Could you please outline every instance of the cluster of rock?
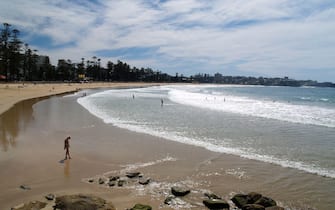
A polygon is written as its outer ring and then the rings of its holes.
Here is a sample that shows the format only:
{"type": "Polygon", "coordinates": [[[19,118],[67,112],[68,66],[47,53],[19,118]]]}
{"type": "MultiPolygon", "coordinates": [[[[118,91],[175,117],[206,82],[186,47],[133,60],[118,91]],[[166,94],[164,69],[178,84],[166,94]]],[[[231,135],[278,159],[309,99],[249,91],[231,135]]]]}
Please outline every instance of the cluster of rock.
{"type": "MultiPolygon", "coordinates": [[[[219,196],[211,193],[205,193],[204,195],[205,197],[201,203],[209,209],[224,209],[222,210],[233,208],[233,209],[252,210],[283,210],[284,208],[277,206],[277,203],[272,199],[255,192],[253,192],[246,194],[236,194],[231,200],[230,204],[219,196]]],[[[90,179],[87,181],[91,183],[95,182],[101,185],[106,185],[110,187],[116,186],[121,187],[123,186],[131,180],[134,182],[135,179],[140,185],[146,185],[150,183],[151,179],[149,178],[144,178],[140,172],[127,172],[125,177],[115,176],[111,176],[108,178],[101,177],[95,180],[94,179],[90,179]]],[[[169,195],[165,198],[164,203],[166,205],[172,205],[178,202],[174,202],[177,198],[181,198],[191,193],[191,190],[183,186],[173,186],[169,195]]],[[[139,204],[128,210],[151,209],[151,206],[139,204]]]]}
{"type": "MultiPolygon", "coordinates": [[[[284,208],[277,206],[277,202],[272,199],[255,192],[252,192],[248,194],[237,194],[230,200],[235,204],[237,208],[244,210],[284,210],[284,208]]],[[[207,197],[203,200],[203,204],[209,209],[221,210],[230,210],[230,204],[226,201],[220,197],[214,194],[210,193],[205,193],[204,196],[207,197]]],[[[170,195],[165,199],[164,203],[168,205],[172,203],[173,199],[177,197],[184,196],[190,193],[190,189],[179,187],[172,187],[171,190],[172,195],[170,195]]]]}
{"type": "Polygon", "coordinates": [[[63,210],[116,210],[112,203],[108,202],[101,198],[91,195],[66,195],[57,197],[52,194],[45,195],[45,197],[48,202],[34,201],[11,208],[11,210],[40,210],[44,209],[63,210]]]}
{"type": "MultiPolygon", "coordinates": [[[[205,193],[204,196],[206,197],[203,201],[203,203],[207,208],[212,209],[218,210],[221,209],[228,209],[231,207],[230,206],[227,201],[224,200],[220,197],[214,194],[210,193],[205,193]]],[[[164,203],[168,205],[172,204],[174,199],[178,197],[182,197],[190,193],[191,193],[190,189],[183,187],[177,186],[175,186],[171,188],[171,195],[170,195],[165,199],[164,203]]]]}
{"type": "MultiPolygon", "coordinates": [[[[116,210],[112,203],[105,200],[99,197],[91,195],[85,195],[81,194],[75,195],[66,195],[57,197],[52,194],[49,194],[44,197],[50,202],[34,201],[11,208],[11,210],[41,210],[45,209],[62,210],[116,210]]],[[[152,210],[151,206],[141,204],[137,204],[128,210],[152,210]]]]}
{"type": "Polygon", "coordinates": [[[116,186],[121,187],[125,185],[129,180],[135,180],[135,178],[137,178],[136,181],[138,181],[138,183],[142,185],[146,185],[150,183],[151,179],[149,178],[143,177],[143,175],[139,172],[127,172],[125,176],[127,177],[113,176],[108,177],[110,178],[101,177],[96,180],[94,179],[89,179],[88,182],[91,183],[97,182],[100,185],[106,185],[110,187],[112,187],[116,186]]]}
{"type": "MultiPolygon", "coordinates": [[[[212,210],[229,210],[230,208],[234,209],[251,210],[284,210],[284,208],[277,206],[277,202],[272,199],[255,192],[251,192],[247,194],[237,194],[232,197],[229,202],[212,193],[205,193],[202,201],[203,205],[212,210]]],[[[56,197],[52,194],[49,194],[44,197],[49,201],[54,202],[52,208],[55,210],[71,210],[75,209],[86,210],[115,210],[113,204],[108,202],[101,198],[89,195],[68,195],[56,197]]],[[[127,172],[124,177],[116,176],[104,177],[100,177],[93,179],[88,179],[88,183],[94,183],[105,186],[112,187],[116,186],[121,187],[125,185],[125,184],[137,182],[138,184],[145,185],[149,184],[152,180],[150,178],[146,178],[139,172],[127,172]]],[[[178,203],[178,199],[182,198],[191,193],[191,190],[184,186],[172,186],[169,195],[164,199],[164,204],[173,207],[174,204],[178,203]]],[[[34,209],[39,210],[51,205],[52,204],[48,203],[37,201],[26,203],[11,209],[12,210],[29,210],[34,209]]],[[[153,208],[149,205],[137,204],[128,210],[150,210],[153,208]]],[[[25,185],[21,185],[20,188],[24,190],[30,190],[31,188],[25,185]]]]}

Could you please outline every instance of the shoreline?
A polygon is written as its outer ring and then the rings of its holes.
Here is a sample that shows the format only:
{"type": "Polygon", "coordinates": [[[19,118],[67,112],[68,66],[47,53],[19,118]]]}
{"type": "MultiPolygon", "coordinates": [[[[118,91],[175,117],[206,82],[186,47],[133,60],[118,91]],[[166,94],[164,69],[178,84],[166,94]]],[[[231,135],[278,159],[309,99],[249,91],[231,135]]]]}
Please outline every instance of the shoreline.
{"type": "Polygon", "coordinates": [[[132,83],[128,82],[103,82],[81,83],[33,83],[29,82],[27,83],[0,83],[0,115],[2,114],[19,102],[30,99],[44,97],[53,96],[61,94],[67,94],[79,91],[85,89],[110,88],[121,88],[140,87],[144,87],[160,85],[166,85],[171,83],[154,83],[136,82],[132,83]]]}
{"type": "MultiPolygon", "coordinates": [[[[168,206],[160,207],[168,190],[173,184],[190,185],[198,198],[201,192],[208,190],[222,196],[227,200],[231,197],[231,193],[248,192],[255,191],[271,197],[288,206],[295,206],[294,201],[304,196],[311,197],[316,192],[308,192],[304,195],[294,194],[285,188],[290,184],[297,185],[314,179],[313,186],[319,186],[318,179],[312,175],[262,162],[245,159],[235,156],[209,151],[204,148],[184,144],[167,140],[147,134],[133,132],[107,124],[89,113],[72,99],[64,97],[51,97],[46,100],[38,100],[33,109],[31,103],[16,104],[19,111],[14,110],[7,112],[8,120],[18,124],[23,124],[27,127],[13,129],[15,143],[10,141],[9,152],[4,152],[5,158],[2,162],[0,157],[0,167],[8,169],[0,171],[0,178],[6,191],[0,192],[0,207],[8,208],[23,202],[34,200],[43,200],[43,196],[49,193],[53,193],[57,195],[72,194],[80,192],[97,195],[113,202],[118,209],[130,208],[137,202],[151,205],[156,209],[174,209],[168,206]],[[88,179],[113,175],[123,175],[127,171],[138,170],[146,176],[150,177],[154,182],[152,186],[142,187],[131,185],[121,188],[107,188],[96,183],[92,184],[88,183],[88,179]],[[75,158],[63,164],[58,162],[63,157],[62,140],[70,133],[73,138],[71,142],[71,149],[75,158]],[[25,191],[18,188],[22,183],[30,186],[33,190],[25,191]],[[290,180],[283,180],[282,174],[290,174],[290,180]],[[273,185],[279,192],[272,190],[273,185]],[[33,111],[34,116],[31,120],[31,116],[33,111]],[[37,149],[41,146],[43,151],[37,149]],[[273,183],[273,179],[279,181],[273,183]],[[301,181],[302,175],[305,180],[301,181]]],[[[133,87],[133,83],[125,83],[124,87],[133,87]]],[[[153,84],[143,83],[149,86],[153,84]]],[[[195,209],[205,209],[200,207],[195,209]]]]}
{"type": "MultiPolygon", "coordinates": [[[[124,175],[124,165],[133,165],[144,164],[144,166],[151,162],[169,155],[166,151],[166,148],[161,146],[160,143],[171,148],[176,148],[174,142],[166,142],[163,140],[156,141],[157,138],[146,134],[141,134],[114,127],[106,126],[103,122],[84,110],[85,119],[96,125],[92,127],[86,125],[83,131],[78,132],[58,123],[62,127],[66,127],[66,133],[71,132],[71,136],[74,136],[82,141],[86,145],[79,145],[72,141],[72,147],[76,147],[78,151],[72,151],[73,159],[63,162],[59,161],[63,155],[56,154],[53,148],[55,144],[63,145],[63,142],[49,144],[42,142],[43,138],[38,133],[36,136],[36,129],[41,129],[40,126],[33,128],[33,132],[23,132],[22,136],[13,136],[15,139],[14,147],[7,150],[14,153],[15,157],[7,151],[8,158],[3,161],[0,155],[0,167],[9,169],[0,171],[0,176],[1,180],[6,179],[6,183],[2,184],[5,190],[0,192],[0,208],[9,209],[22,203],[26,203],[34,200],[45,201],[44,196],[49,193],[53,193],[57,196],[82,193],[96,195],[110,201],[119,209],[131,208],[136,203],[149,203],[157,208],[162,204],[160,200],[152,200],[151,195],[137,195],[138,191],[135,192],[129,187],[114,189],[111,190],[97,185],[88,184],[85,180],[91,177],[100,176],[107,172],[113,174],[124,175]],[[95,137],[95,133],[105,133],[111,131],[115,137],[114,145],[113,155],[107,155],[108,151],[104,151],[104,146],[96,145],[98,148],[92,148],[87,144],[91,139],[95,137]],[[150,151],[146,142],[141,146],[142,141],[150,141],[150,146],[159,150],[153,154],[138,157],[138,154],[130,154],[136,151],[150,151]],[[45,150],[33,152],[28,146],[37,145],[45,150]],[[136,148],[129,148],[130,145],[134,144],[133,139],[139,146],[136,148]],[[31,188],[30,190],[19,189],[21,185],[31,188]],[[104,130],[92,132],[91,128],[95,130],[95,127],[104,130]],[[109,157],[113,159],[113,164],[108,161],[109,157]],[[56,159],[57,165],[53,163],[56,159]],[[95,152],[99,149],[99,153],[95,152]]],[[[22,101],[16,104],[1,116],[8,115],[8,120],[12,120],[16,123],[22,119],[17,119],[26,111],[31,114],[31,106],[45,106],[40,104],[46,103],[52,99],[59,100],[59,97],[52,97],[45,100],[41,100],[37,98],[22,101]],[[22,110],[18,113],[16,109],[22,110]]],[[[63,135],[53,133],[51,138],[61,139],[63,135]]],[[[37,114],[37,116],[42,117],[42,123],[46,119],[42,114],[37,114]]],[[[200,148],[200,151],[210,154],[212,153],[200,148]]],[[[176,173],[174,180],[178,182],[179,177],[176,173]]],[[[174,209],[167,206],[161,209],[174,209]]],[[[166,167],[159,166],[158,171],[166,167]]],[[[173,164],[168,168],[176,168],[173,164]]],[[[157,167],[154,163],[153,168],[157,167]]],[[[31,121],[27,124],[33,124],[31,121]]],[[[146,174],[145,170],[141,171],[146,174]]],[[[148,152],[140,152],[145,154],[148,152]]]]}

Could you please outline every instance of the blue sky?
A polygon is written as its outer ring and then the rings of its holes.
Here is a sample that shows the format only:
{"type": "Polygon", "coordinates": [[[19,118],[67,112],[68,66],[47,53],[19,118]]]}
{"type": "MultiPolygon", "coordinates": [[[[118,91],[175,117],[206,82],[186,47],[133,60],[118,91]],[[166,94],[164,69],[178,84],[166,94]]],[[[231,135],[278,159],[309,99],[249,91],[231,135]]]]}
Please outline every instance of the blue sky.
{"type": "Polygon", "coordinates": [[[295,79],[310,79],[335,82],[335,0],[329,0],[171,0],[36,0],[32,1],[20,0],[0,1],[0,22],[8,22],[21,31],[21,39],[42,54],[50,56],[52,63],[56,66],[58,58],[70,59],[74,62],[80,62],[81,58],[90,59],[94,56],[101,58],[103,65],[109,61],[115,62],[119,59],[126,62],[132,66],[143,67],[150,67],[173,75],[177,72],[186,75],[201,73],[213,74],[219,72],[225,75],[280,77],[288,76],[295,79]]]}

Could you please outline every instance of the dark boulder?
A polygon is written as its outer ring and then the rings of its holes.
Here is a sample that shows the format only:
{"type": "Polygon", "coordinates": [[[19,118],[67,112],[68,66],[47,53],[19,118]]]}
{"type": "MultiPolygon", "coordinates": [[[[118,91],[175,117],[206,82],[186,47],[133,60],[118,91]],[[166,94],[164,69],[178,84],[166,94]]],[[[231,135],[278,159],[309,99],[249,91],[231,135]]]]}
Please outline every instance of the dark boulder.
{"type": "Polygon", "coordinates": [[[45,196],[46,199],[52,201],[50,200],[54,200],[55,196],[56,195],[51,194],[49,194],[45,196]]]}
{"type": "Polygon", "coordinates": [[[275,201],[272,199],[268,197],[262,196],[264,197],[262,197],[255,202],[255,204],[258,204],[263,206],[266,207],[276,206],[277,205],[275,201]]]}
{"type": "Polygon", "coordinates": [[[123,185],[127,182],[124,180],[118,180],[117,184],[118,186],[119,187],[125,186],[123,185]]]}
{"type": "Polygon", "coordinates": [[[135,205],[135,206],[130,209],[131,210],[152,210],[152,207],[148,205],[138,204],[135,205]]]}
{"type": "Polygon", "coordinates": [[[110,176],[109,179],[111,181],[116,181],[120,179],[120,177],[118,176],[110,176]]]}
{"type": "Polygon", "coordinates": [[[116,181],[112,180],[114,181],[109,181],[108,185],[111,187],[115,186],[116,185],[116,181]]]}
{"type": "Polygon", "coordinates": [[[204,202],[203,203],[207,208],[212,209],[229,209],[229,205],[226,201],[219,199],[206,199],[202,201],[204,202]]]}
{"type": "Polygon", "coordinates": [[[57,197],[56,200],[54,208],[56,209],[65,210],[115,210],[115,208],[111,203],[107,203],[104,199],[94,196],[90,195],[82,195],[78,194],[80,195],[69,195],[57,197]]]}
{"type": "Polygon", "coordinates": [[[104,184],[105,182],[103,178],[99,178],[98,183],[100,184],[104,184]]]}
{"type": "Polygon", "coordinates": [[[173,201],[173,199],[177,198],[173,195],[168,195],[170,196],[166,197],[165,201],[164,199],[164,204],[171,205],[173,201]]]}
{"type": "Polygon", "coordinates": [[[250,192],[249,194],[248,192],[247,199],[247,203],[249,204],[253,204],[262,197],[262,195],[256,192],[250,192]]]}
{"type": "Polygon", "coordinates": [[[265,210],[265,207],[261,205],[255,204],[247,204],[243,206],[242,209],[243,210],[265,210]]]}
{"type": "Polygon", "coordinates": [[[171,188],[171,191],[173,195],[178,196],[184,196],[190,193],[190,190],[188,189],[187,188],[174,186],[174,187],[171,188]]]}
{"type": "Polygon", "coordinates": [[[126,175],[128,178],[134,178],[139,177],[141,173],[139,172],[127,172],[126,175]]]}
{"type": "Polygon", "coordinates": [[[261,208],[258,206],[261,206],[265,208],[268,207],[275,206],[277,205],[275,201],[272,199],[268,197],[263,196],[260,194],[256,192],[251,192],[246,195],[244,194],[237,194],[231,199],[238,208],[240,208],[244,209],[244,206],[245,208],[250,209],[257,209],[261,208]],[[249,205],[246,207],[245,207],[248,204],[256,204],[254,205],[249,205]]]}
{"type": "Polygon", "coordinates": [[[248,196],[244,194],[237,194],[235,195],[234,195],[232,199],[231,199],[234,204],[239,208],[241,208],[245,205],[248,204],[248,196]]]}
{"type": "Polygon", "coordinates": [[[29,186],[25,185],[21,185],[20,188],[24,190],[31,190],[31,188],[29,186]]]}
{"type": "Polygon", "coordinates": [[[149,178],[141,178],[140,177],[139,184],[144,185],[146,185],[150,183],[151,179],[149,178]]]}

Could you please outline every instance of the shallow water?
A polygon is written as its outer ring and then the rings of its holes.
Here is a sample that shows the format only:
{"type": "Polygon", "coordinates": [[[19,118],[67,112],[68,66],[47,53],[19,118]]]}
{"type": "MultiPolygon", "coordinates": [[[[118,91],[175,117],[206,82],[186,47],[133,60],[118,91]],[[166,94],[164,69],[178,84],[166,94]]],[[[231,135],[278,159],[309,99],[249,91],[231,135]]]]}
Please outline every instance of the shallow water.
{"type": "Polygon", "coordinates": [[[253,86],[189,85],[191,86],[167,86],[136,89],[110,90],[79,98],[78,102],[93,114],[111,124],[137,132],[141,132],[192,145],[204,147],[212,151],[235,155],[246,158],[279,165],[326,177],[335,178],[335,90],[327,88],[263,87],[253,86]],[[163,99],[163,105],[159,102],[163,99]]]}

